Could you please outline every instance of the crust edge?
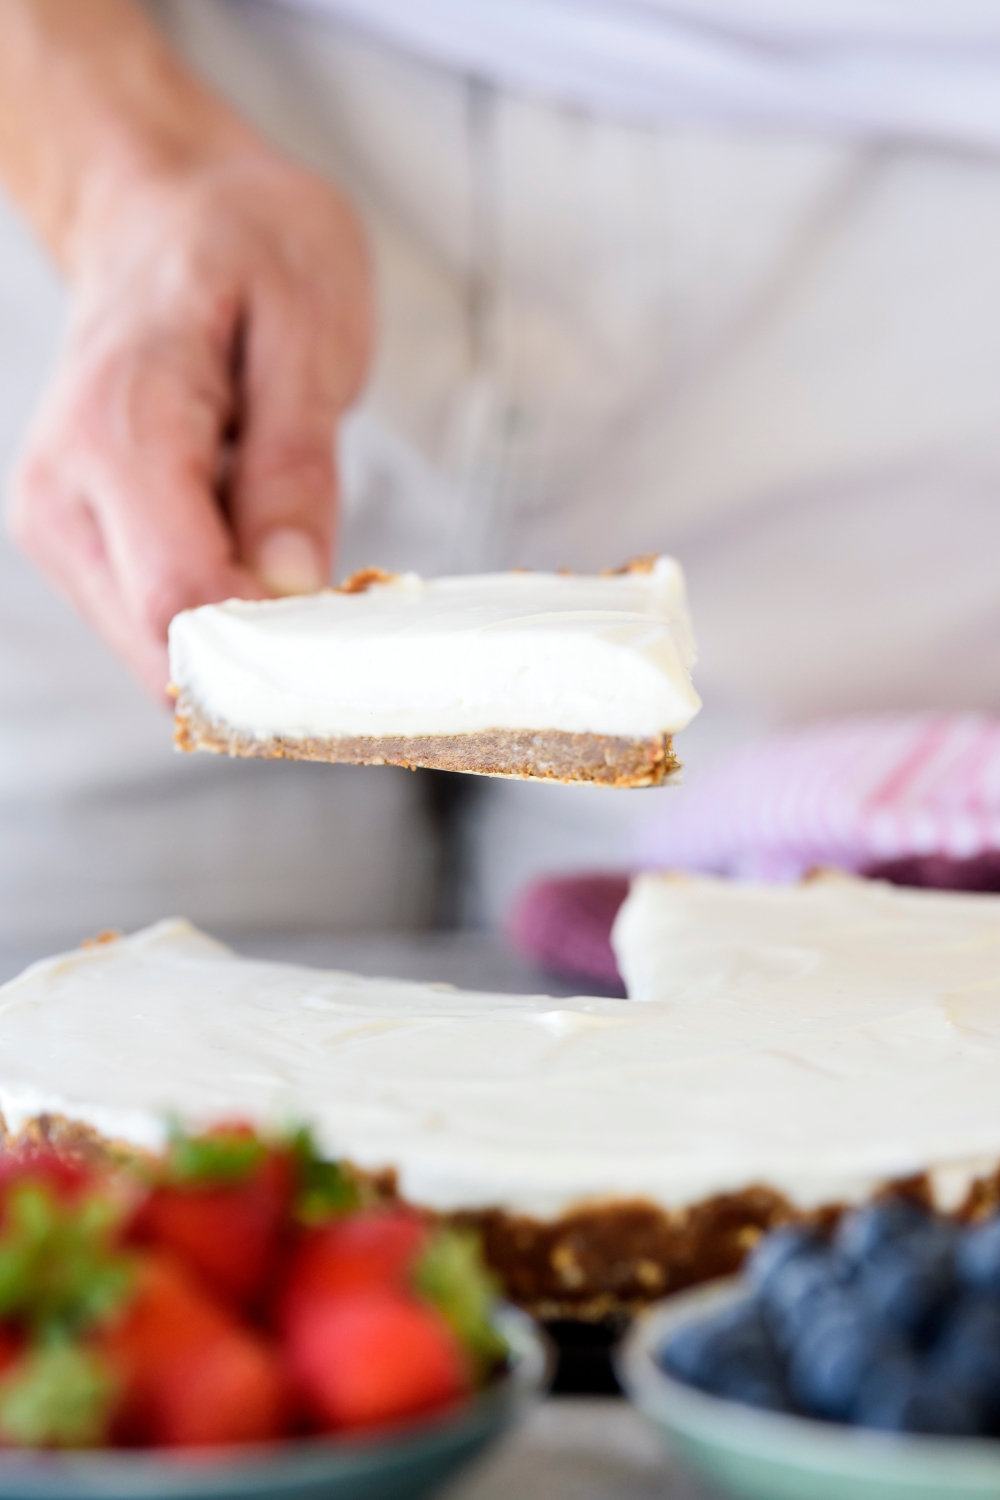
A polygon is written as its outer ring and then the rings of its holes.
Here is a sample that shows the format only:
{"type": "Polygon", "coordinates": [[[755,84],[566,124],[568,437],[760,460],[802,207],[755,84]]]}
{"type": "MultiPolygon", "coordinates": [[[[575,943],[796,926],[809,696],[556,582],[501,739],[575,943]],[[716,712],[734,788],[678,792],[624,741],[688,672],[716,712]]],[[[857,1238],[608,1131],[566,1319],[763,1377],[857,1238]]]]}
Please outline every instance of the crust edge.
{"type": "Polygon", "coordinates": [[[176,694],[174,742],[182,752],[205,751],[240,758],[292,759],[322,762],[437,769],[502,778],[597,784],[619,788],[642,788],[662,785],[681,769],[668,733],[641,739],[547,730],[536,731],[491,730],[463,735],[421,736],[255,736],[214,720],[182,689],[176,694]]]}

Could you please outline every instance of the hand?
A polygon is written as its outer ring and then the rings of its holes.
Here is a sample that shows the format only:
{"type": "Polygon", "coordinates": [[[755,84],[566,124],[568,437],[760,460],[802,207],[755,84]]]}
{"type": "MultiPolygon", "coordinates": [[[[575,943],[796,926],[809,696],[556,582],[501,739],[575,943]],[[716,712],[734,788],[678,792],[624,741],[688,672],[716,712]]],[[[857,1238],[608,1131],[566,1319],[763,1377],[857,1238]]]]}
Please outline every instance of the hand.
{"type": "Polygon", "coordinates": [[[224,598],[311,591],[329,580],[336,510],[334,426],[363,381],[371,343],[370,282],[363,236],[349,204],[328,185],[278,158],[263,145],[241,145],[230,153],[130,181],[126,192],[108,194],[74,241],[72,315],[60,367],[36,420],[13,486],[9,525],[16,540],[153,693],[162,699],[167,684],[166,629],[177,610],[224,598]]]}

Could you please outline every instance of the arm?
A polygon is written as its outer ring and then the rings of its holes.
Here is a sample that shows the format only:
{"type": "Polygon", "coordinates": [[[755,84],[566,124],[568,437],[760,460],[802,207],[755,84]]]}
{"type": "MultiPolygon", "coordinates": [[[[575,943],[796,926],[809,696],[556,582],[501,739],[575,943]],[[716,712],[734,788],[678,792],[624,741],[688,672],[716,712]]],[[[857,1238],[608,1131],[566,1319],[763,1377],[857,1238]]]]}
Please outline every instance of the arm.
{"type": "Polygon", "coordinates": [[[165,628],[177,609],[222,598],[314,589],[328,578],[335,517],[334,428],[363,379],[370,341],[369,276],[361,231],[349,205],[330,186],[284,160],[183,68],[132,0],[6,0],[0,11],[0,177],[71,282],[71,319],[60,367],[36,421],[13,487],[9,524],[17,541],[157,695],[165,688],[165,628]]]}

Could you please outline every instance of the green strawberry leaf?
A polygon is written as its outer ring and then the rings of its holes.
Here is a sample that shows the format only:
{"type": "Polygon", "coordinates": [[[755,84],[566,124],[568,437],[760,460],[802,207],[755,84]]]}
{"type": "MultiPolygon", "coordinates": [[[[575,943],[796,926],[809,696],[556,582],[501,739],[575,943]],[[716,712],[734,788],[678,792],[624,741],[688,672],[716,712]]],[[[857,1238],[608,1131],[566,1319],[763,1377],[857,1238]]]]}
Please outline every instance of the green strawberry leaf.
{"type": "Polygon", "coordinates": [[[267,1146],[258,1136],[238,1129],[214,1131],[198,1135],[189,1135],[176,1125],[171,1131],[165,1162],[167,1175],[174,1182],[193,1185],[230,1185],[243,1181],[254,1173],[262,1163],[267,1153],[267,1146]]]}
{"type": "Polygon", "coordinates": [[[81,1448],[105,1444],[119,1385],[109,1368],[96,1352],[65,1344],[31,1350],[15,1362],[0,1380],[0,1441],[10,1446],[81,1448]]]}
{"type": "Polygon", "coordinates": [[[441,1312],[462,1344],[473,1356],[482,1375],[504,1360],[509,1352],[506,1342],[492,1321],[497,1297],[497,1284],[483,1261],[478,1235],[471,1231],[441,1229],[434,1234],[417,1264],[414,1283],[416,1290],[441,1312]]]}
{"type": "Polygon", "coordinates": [[[308,1127],[300,1127],[288,1138],[288,1145],[297,1171],[298,1187],[295,1209],[296,1217],[305,1224],[316,1224],[328,1218],[351,1211],[359,1206],[360,1196],[357,1187],[339,1162],[327,1159],[321,1155],[311,1131],[308,1127]]]}
{"type": "Polygon", "coordinates": [[[16,1320],[39,1339],[66,1339],[111,1316],[122,1304],[132,1288],[132,1262],[118,1251],[116,1240],[123,1210],[112,1198],[95,1193],[73,1202],[61,1201],[46,1183],[30,1178],[9,1187],[4,1197],[4,1212],[0,1242],[0,1319],[16,1320]]]}

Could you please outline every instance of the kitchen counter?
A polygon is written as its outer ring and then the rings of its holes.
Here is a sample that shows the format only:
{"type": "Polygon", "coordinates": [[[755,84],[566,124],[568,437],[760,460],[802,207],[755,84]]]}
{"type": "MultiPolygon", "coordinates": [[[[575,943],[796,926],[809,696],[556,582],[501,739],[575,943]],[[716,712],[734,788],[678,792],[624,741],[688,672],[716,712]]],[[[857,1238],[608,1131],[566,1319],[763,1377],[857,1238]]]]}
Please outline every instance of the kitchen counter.
{"type": "Polygon", "coordinates": [[[599,1397],[560,1397],[546,1400],[519,1429],[440,1494],[439,1500],[709,1500],[709,1492],[683,1473],[666,1451],[650,1422],[622,1399],[599,1397]]]}

